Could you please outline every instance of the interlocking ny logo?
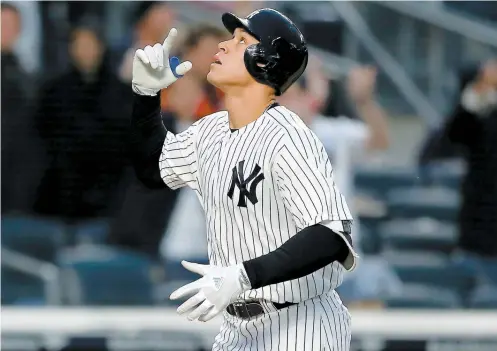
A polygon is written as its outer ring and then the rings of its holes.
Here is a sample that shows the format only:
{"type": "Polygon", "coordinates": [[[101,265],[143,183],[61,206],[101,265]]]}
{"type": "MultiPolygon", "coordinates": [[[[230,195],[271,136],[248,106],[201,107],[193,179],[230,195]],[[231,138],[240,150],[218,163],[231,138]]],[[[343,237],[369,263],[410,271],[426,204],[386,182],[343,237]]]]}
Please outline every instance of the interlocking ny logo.
{"type": "Polygon", "coordinates": [[[230,187],[227,195],[233,200],[233,197],[235,186],[237,186],[240,192],[239,196],[238,205],[240,207],[247,207],[246,199],[248,199],[254,206],[258,201],[256,194],[256,188],[258,184],[265,178],[263,173],[261,173],[261,167],[256,164],[253,170],[248,178],[246,179],[243,178],[244,161],[240,161],[238,165],[238,171],[236,165],[232,170],[232,179],[230,187]],[[249,189],[247,189],[248,184],[252,181],[249,189]]]}

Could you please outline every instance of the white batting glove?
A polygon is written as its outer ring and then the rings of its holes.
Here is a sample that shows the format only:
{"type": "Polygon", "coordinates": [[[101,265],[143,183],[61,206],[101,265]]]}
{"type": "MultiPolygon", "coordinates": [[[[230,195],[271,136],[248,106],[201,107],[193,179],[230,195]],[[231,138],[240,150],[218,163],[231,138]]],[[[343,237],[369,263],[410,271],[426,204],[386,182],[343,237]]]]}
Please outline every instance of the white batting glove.
{"type": "Polygon", "coordinates": [[[186,73],[192,68],[191,62],[187,61],[180,64],[176,57],[170,58],[169,53],[173,43],[177,35],[177,30],[173,27],[162,45],[158,43],[153,46],[147,46],[143,49],[136,50],[133,61],[133,66],[132,87],[134,92],[141,95],[145,95],[154,96],[162,89],[166,88],[186,73]]]}
{"type": "Polygon", "coordinates": [[[202,275],[203,277],[176,290],[170,295],[170,299],[174,300],[187,296],[194,295],[176,309],[179,314],[184,314],[189,312],[188,319],[192,321],[197,319],[204,322],[208,321],[226,309],[228,305],[237,299],[239,295],[251,288],[250,283],[247,277],[243,264],[225,267],[208,265],[204,265],[182,261],[182,265],[187,269],[195,273],[202,275]]]}

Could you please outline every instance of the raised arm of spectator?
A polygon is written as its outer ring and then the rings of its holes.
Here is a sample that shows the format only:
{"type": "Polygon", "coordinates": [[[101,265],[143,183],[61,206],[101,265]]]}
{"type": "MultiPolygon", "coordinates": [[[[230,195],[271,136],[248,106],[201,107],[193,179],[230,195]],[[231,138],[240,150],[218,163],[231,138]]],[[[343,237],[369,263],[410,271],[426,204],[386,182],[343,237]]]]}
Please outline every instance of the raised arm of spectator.
{"type": "Polygon", "coordinates": [[[389,145],[389,132],[387,115],[384,110],[374,98],[374,93],[376,82],[377,69],[366,66],[353,68],[350,72],[347,81],[347,91],[351,100],[354,104],[359,116],[367,125],[370,131],[370,136],[367,145],[369,150],[385,150],[389,145]]]}

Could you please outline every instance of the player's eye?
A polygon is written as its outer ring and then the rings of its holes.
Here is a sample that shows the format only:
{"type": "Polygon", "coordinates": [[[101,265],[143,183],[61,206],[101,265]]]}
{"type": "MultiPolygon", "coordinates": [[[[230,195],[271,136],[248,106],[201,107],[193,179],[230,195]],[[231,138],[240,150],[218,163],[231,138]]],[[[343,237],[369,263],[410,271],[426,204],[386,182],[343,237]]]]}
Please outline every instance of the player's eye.
{"type": "Polygon", "coordinates": [[[240,40],[241,45],[242,44],[245,44],[246,43],[245,38],[242,37],[240,40]]]}

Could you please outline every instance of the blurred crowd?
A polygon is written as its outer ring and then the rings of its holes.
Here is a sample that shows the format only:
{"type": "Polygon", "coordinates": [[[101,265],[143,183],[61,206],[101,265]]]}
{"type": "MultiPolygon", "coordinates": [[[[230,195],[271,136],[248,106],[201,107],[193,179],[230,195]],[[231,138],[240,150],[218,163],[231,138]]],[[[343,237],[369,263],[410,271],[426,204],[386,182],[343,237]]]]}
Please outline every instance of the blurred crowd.
{"type": "MultiPolygon", "coordinates": [[[[158,261],[206,258],[206,239],[202,209],[194,192],[187,189],[172,191],[167,188],[150,190],[139,182],[131,169],[127,155],[128,124],[132,106],[131,75],[133,54],[136,49],[162,41],[176,20],[174,12],[163,2],[138,2],[132,17],[132,32],[127,47],[117,51],[106,42],[102,23],[94,16],[81,13],[71,25],[68,44],[69,66],[54,76],[45,76],[42,69],[34,74],[24,71],[14,50],[23,22],[19,10],[10,2],[1,2],[2,172],[2,216],[31,216],[61,220],[68,225],[103,219],[110,225],[104,243],[141,252],[158,261]]],[[[464,158],[469,166],[461,189],[463,204],[460,212],[458,248],[468,257],[497,257],[497,62],[492,60],[472,66],[463,72],[460,95],[454,105],[454,111],[443,126],[427,138],[420,159],[422,165],[445,158],[464,158]]],[[[297,113],[318,136],[328,151],[334,167],[336,181],[350,203],[354,213],[354,175],[357,166],[390,147],[389,117],[376,98],[377,67],[369,65],[353,67],[344,79],[326,75],[318,57],[312,57],[305,75],[281,97],[279,102],[297,113]]],[[[223,108],[223,94],[207,83],[206,78],[213,55],[218,51],[218,43],[226,38],[227,32],[222,28],[207,23],[181,29],[181,39],[174,54],[193,63],[193,70],[161,94],[163,124],[173,133],[183,131],[196,120],[223,108]]],[[[363,252],[363,267],[357,271],[364,290],[398,291],[399,280],[376,256],[363,252]]],[[[354,238],[361,252],[361,220],[356,220],[354,238]]],[[[78,238],[69,236],[67,245],[78,244],[78,238]]],[[[236,10],[243,16],[251,10],[244,7],[236,10]]]]}
{"type": "MultiPolygon", "coordinates": [[[[68,49],[70,60],[69,69],[55,77],[34,77],[24,72],[13,50],[22,25],[19,11],[9,3],[2,3],[2,214],[20,213],[61,218],[70,223],[97,218],[111,218],[113,225],[109,239],[112,243],[137,249],[152,255],[159,255],[159,243],[166,232],[166,238],[174,238],[175,233],[195,232],[203,239],[201,209],[187,189],[177,192],[169,190],[149,190],[139,183],[130,170],[127,157],[127,127],[132,102],[130,86],[133,54],[136,49],[162,41],[174,21],[174,14],[164,3],[144,2],[136,8],[133,19],[134,29],[132,46],[121,55],[108,51],[100,23],[90,16],[81,15],[71,29],[68,49]],[[198,220],[191,221],[191,212],[200,214],[198,220]],[[200,228],[189,229],[192,223],[200,228]],[[120,63],[116,69],[116,56],[120,63]]],[[[350,106],[358,106],[358,119],[353,119],[339,115],[332,119],[323,116],[322,111],[330,105],[330,80],[324,77],[320,61],[314,58],[305,77],[281,98],[281,102],[298,113],[324,140],[331,151],[343,146],[347,149],[337,154],[343,165],[337,175],[347,192],[351,192],[350,160],[353,149],[374,150],[388,147],[388,135],[385,114],[374,101],[375,69],[371,67],[359,67],[351,72],[346,88],[351,100],[350,106]]],[[[213,55],[218,51],[218,43],[228,37],[225,29],[207,24],[200,24],[184,31],[181,43],[177,46],[175,54],[193,63],[193,71],[161,94],[163,121],[167,128],[174,133],[184,130],[197,119],[222,109],[222,93],[206,82],[213,55]]]]}

